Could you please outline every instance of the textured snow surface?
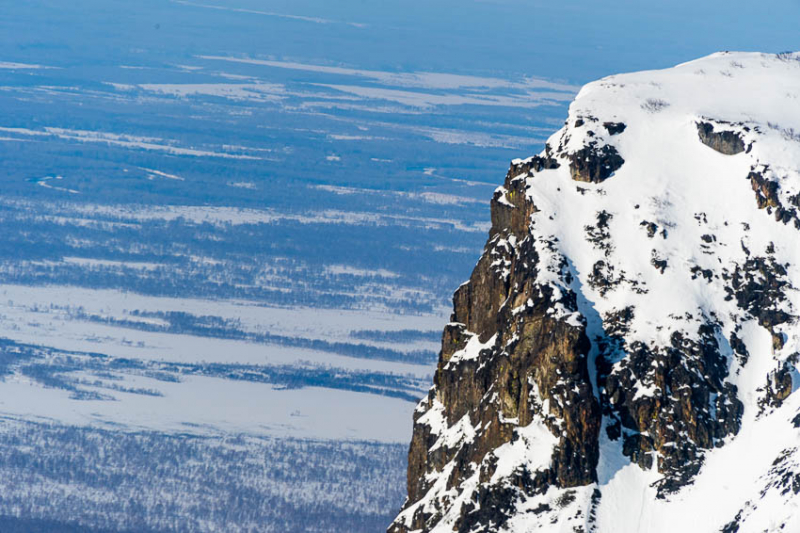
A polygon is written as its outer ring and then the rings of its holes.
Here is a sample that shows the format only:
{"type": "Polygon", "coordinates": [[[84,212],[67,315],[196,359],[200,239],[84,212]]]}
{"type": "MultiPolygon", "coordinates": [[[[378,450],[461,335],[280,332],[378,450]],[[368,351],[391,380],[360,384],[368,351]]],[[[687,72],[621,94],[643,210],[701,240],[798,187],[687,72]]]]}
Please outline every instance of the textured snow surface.
{"type": "MultiPolygon", "coordinates": [[[[313,348],[254,342],[242,338],[207,337],[166,329],[168,319],[138,314],[139,309],[166,316],[170,313],[213,314],[238,325],[245,332],[255,334],[268,332],[288,338],[330,339],[344,344],[355,326],[388,333],[401,328],[426,327],[432,316],[415,315],[402,318],[379,311],[336,310],[269,307],[250,301],[157,297],[105,289],[1,285],[0,290],[0,336],[4,341],[3,356],[13,360],[25,346],[35,351],[35,358],[21,361],[55,369],[46,375],[58,376],[58,382],[42,381],[43,375],[14,367],[0,378],[0,418],[118,430],[209,435],[231,434],[400,443],[409,440],[410,423],[396,423],[408,420],[414,404],[403,398],[364,393],[357,386],[345,391],[327,387],[324,380],[301,387],[229,378],[232,367],[257,373],[261,369],[279,369],[288,373],[309,370],[335,376],[360,375],[394,376],[424,386],[430,379],[430,365],[337,355],[313,348]],[[189,377],[178,368],[205,367],[224,369],[189,377]],[[98,372],[98,360],[115,366],[111,372],[98,372]],[[75,394],[75,386],[89,394],[75,394]],[[167,374],[147,372],[157,368],[167,374]]],[[[401,343],[367,339],[357,341],[360,345],[380,348],[401,343]]],[[[434,349],[432,341],[409,342],[409,349],[434,349]]],[[[152,268],[148,263],[124,263],[129,268],[152,268]]],[[[98,261],[65,257],[64,263],[89,261],[92,265],[98,261]]],[[[378,384],[378,389],[392,389],[391,379],[378,384]]]]}
{"type": "MultiPolygon", "coordinates": [[[[68,391],[52,388],[43,388],[27,379],[15,377],[6,380],[0,388],[0,417],[19,420],[66,424],[71,426],[116,429],[157,431],[167,434],[191,433],[197,435],[240,434],[262,436],[293,436],[310,439],[359,440],[393,443],[407,438],[409,427],[403,426],[394,427],[385,423],[385,419],[400,420],[408,413],[408,402],[355,392],[313,387],[291,390],[268,384],[237,382],[217,378],[193,377],[178,383],[164,383],[145,378],[135,379],[124,375],[126,387],[140,387],[158,391],[159,395],[117,392],[113,402],[106,399],[74,401],[68,391]]],[[[101,386],[87,390],[103,391],[101,386]]],[[[87,372],[85,379],[95,378],[87,372]]]]}
{"type": "MultiPolygon", "coordinates": [[[[677,330],[696,335],[699,324],[714,312],[726,336],[732,334],[733,318],[742,314],[734,299],[727,299],[720,280],[691,279],[692,266],[718,271],[746,261],[745,247],[761,255],[774,243],[776,261],[786,266],[788,280],[800,280],[800,234],[792,224],[783,225],[757,206],[748,175],[753,165],[768,164],[788,195],[800,193],[800,107],[800,55],[780,59],[760,54],[722,53],[665,70],[613,76],[585,86],[570,108],[570,126],[579,116],[594,115],[602,122],[623,122],[626,131],[612,137],[601,127],[593,130],[616,148],[626,163],[603,184],[580,184],[582,193],[570,176],[566,165],[529,179],[529,194],[541,212],[534,216],[537,235],[558,237],[560,251],[572,260],[590,306],[601,314],[634,305],[636,311],[627,341],[639,340],[651,346],[668,346],[671,332],[677,330]],[[648,288],[646,295],[630,290],[615,290],[602,297],[588,286],[588,275],[601,253],[587,253],[585,226],[593,225],[600,210],[610,213],[609,230],[613,241],[612,263],[648,288]],[[700,142],[697,131],[697,121],[725,124],[720,129],[739,131],[750,151],[724,156],[700,142]],[[640,222],[652,221],[668,231],[668,237],[649,238],[640,222]],[[651,265],[653,257],[669,260],[663,274],[651,265]],[[705,246],[702,235],[713,235],[714,241],[705,246]]],[[[750,501],[754,510],[744,515],[740,531],[768,531],[792,517],[785,530],[800,531],[800,499],[779,495],[777,489],[762,495],[772,463],[785,449],[796,455],[800,432],[790,422],[800,406],[795,394],[778,410],[756,419],[758,391],[777,362],[800,350],[796,323],[784,325],[785,347],[774,354],[769,333],[753,321],[739,334],[751,353],[750,361],[743,368],[731,357],[731,379],[738,387],[744,410],[741,432],[723,447],[710,451],[694,484],[668,499],[657,499],[651,484],[660,476],[631,464],[611,444],[603,449],[601,459],[611,469],[599,483],[603,496],[597,512],[597,531],[631,532],[719,531],[750,501]]],[[[569,142],[577,151],[583,144],[588,127],[571,128],[569,142]]],[[[798,309],[797,291],[788,291],[785,311],[798,309]]],[[[652,390],[640,383],[636,395],[646,395],[652,390]]],[[[559,144],[561,132],[552,137],[551,144],[559,144]]]]}
{"type": "MultiPolygon", "coordinates": [[[[575,503],[564,503],[563,490],[555,489],[524,502],[507,526],[509,531],[656,533],[720,531],[736,519],[736,532],[800,531],[800,431],[791,421],[800,411],[800,395],[792,394],[777,409],[761,406],[769,373],[797,363],[800,341],[796,318],[775,326],[784,346],[774,348],[771,334],[746,312],[725,291],[724,271],[733,272],[751,256],[770,257],[786,270],[785,300],[774,302],[776,309],[795,317],[800,304],[800,229],[776,220],[774,209],[759,209],[749,174],[753,168],[779,184],[779,200],[788,208],[800,191],[800,54],[721,53],[665,70],[611,76],[585,86],[571,105],[567,125],[547,142],[558,155],[560,167],[525,176],[528,197],[537,208],[530,223],[542,265],[565,256],[576,279],[570,288],[552,271],[542,267],[537,280],[575,293],[590,338],[603,331],[600,317],[631,306],[635,312],[624,339],[628,345],[638,341],[653,349],[669,346],[674,331],[696,341],[701,324],[715,322],[724,341],[736,332],[751,356],[745,364],[728,352],[729,381],[737,387],[744,409],[740,432],[706,453],[702,468],[691,484],[661,499],[652,484],[662,478],[657,470],[645,471],[622,455],[620,440],[610,441],[603,430],[597,484],[572,490],[575,503]],[[612,176],[599,184],[573,181],[566,156],[593,142],[614,147],[625,162],[612,176]],[[700,142],[698,123],[712,124],[715,132],[732,131],[743,141],[743,151],[728,156],[700,142]],[[623,279],[616,288],[604,292],[590,282],[593,265],[604,259],[623,279]],[[596,225],[601,212],[607,213],[608,249],[587,241],[587,228],[596,225]],[[556,519],[544,518],[534,510],[544,504],[561,510],[556,519]],[[586,511],[595,488],[603,494],[589,521],[586,511]],[[607,123],[624,123],[624,131],[612,133],[607,123]],[[648,235],[647,221],[657,225],[656,234],[648,235]],[[585,512],[580,520],[571,519],[580,508],[585,512]],[[711,271],[708,279],[696,272],[711,271]]],[[[495,450],[500,467],[491,484],[521,465],[533,470],[548,465],[556,439],[536,419],[529,427],[517,429],[521,438],[495,450]]],[[[452,443],[475,432],[461,421],[448,430],[443,420],[436,420],[437,432],[452,443]]],[[[476,491],[470,479],[449,497],[453,507],[476,491]]],[[[482,347],[475,336],[453,359],[475,357],[482,347]]],[[[653,395],[656,388],[647,382],[636,382],[636,398],[653,395]]],[[[451,531],[454,523],[445,515],[435,530],[451,531]]],[[[445,492],[437,483],[420,504],[445,492]]],[[[409,508],[398,520],[408,519],[415,508],[409,508]]],[[[797,370],[793,371],[793,389],[798,389],[797,370]]]]}
{"type": "MultiPolygon", "coordinates": [[[[800,193],[800,141],[786,137],[800,129],[800,61],[783,62],[757,54],[722,54],[667,70],[615,76],[585,86],[570,108],[570,124],[579,116],[596,115],[601,122],[625,122],[626,132],[604,140],[617,148],[625,162],[615,175],[600,185],[573,183],[566,168],[543,172],[529,180],[529,195],[544,216],[535,216],[536,235],[558,237],[560,251],[571,258],[582,282],[588,282],[587,274],[601,253],[587,253],[585,226],[595,225],[597,212],[605,211],[612,215],[609,224],[614,246],[614,265],[647,284],[647,294],[626,290],[613,291],[603,298],[590,297],[599,312],[635,305],[637,310],[632,327],[637,336],[627,339],[667,344],[671,329],[657,326],[676,321],[675,316],[693,312],[698,326],[703,317],[696,314],[698,309],[723,315],[737,312],[735,301],[725,301],[720,284],[692,281],[688,266],[714,269],[747,259],[740,242],[760,254],[771,244],[797,242],[797,230],[790,225],[776,224],[766,212],[757,209],[748,176],[751,165],[763,163],[780,170],[781,188],[800,193]],[[742,132],[746,143],[755,141],[750,153],[728,156],[716,152],[698,141],[696,122],[706,119],[744,123],[760,131],[742,132]],[[640,224],[645,219],[667,229],[669,237],[650,239],[640,224]],[[651,266],[652,250],[676,266],[661,273],[651,266]],[[706,248],[700,246],[703,234],[713,235],[717,240],[706,248]]],[[[796,247],[783,246],[776,252],[781,263],[790,262],[789,279],[797,279],[799,265],[796,247]]],[[[580,149],[589,128],[571,128],[568,144],[580,149]]],[[[595,128],[595,138],[603,136],[603,128],[595,128]]],[[[560,133],[550,141],[558,145],[560,133]]]]}

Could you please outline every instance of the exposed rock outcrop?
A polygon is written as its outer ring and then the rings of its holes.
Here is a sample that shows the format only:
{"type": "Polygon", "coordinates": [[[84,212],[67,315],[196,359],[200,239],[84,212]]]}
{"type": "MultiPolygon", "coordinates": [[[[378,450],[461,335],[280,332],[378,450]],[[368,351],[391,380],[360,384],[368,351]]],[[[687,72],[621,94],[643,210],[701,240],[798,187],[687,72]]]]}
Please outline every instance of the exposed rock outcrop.
{"type": "MultiPolygon", "coordinates": [[[[409,459],[409,501],[423,501],[443,480],[431,483],[430,472],[445,472],[449,465],[458,465],[447,478],[445,490],[463,485],[473,479],[479,483],[497,477],[500,466],[495,450],[522,446],[536,438],[520,430],[534,424],[554,442],[549,468],[537,471],[516,468],[502,475],[514,488],[476,490],[453,526],[468,532],[486,522],[501,526],[513,514],[518,496],[540,493],[553,484],[565,487],[584,486],[596,480],[600,410],[589,379],[588,357],[590,346],[584,323],[579,319],[575,294],[537,283],[534,271],[548,268],[568,286],[572,277],[566,262],[542,264],[531,237],[528,224],[536,208],[523,191],[525,173],[549,167],[536,160],[513,164],[503,186],[492,197],[492,229],[488,244],[469,281],[456,291],[451,322],[445,329],[435,385],[416,413],[414,433],[409,459]]],[[[409,513],[408,525],[397,525],[389,531],[427,530],[444,517],[445,508],[432,501],[429,509],[419,506],[409,513]]]]}
{"type": "Polygon", "coordinates": [[[800,527],[800,519],[782,509],[800,505],[796,468],[800,454],[790,443],[799,439],[800,335],[797,331],[800,269],[800,222],[800,146],[788,132],[800,127],[800,113],[777,116],[748,97],[751,80],[728,74],[735,62],[738,76],[764,76],[776,99],[787,97],[782,87],[793,81],[800,93],[800,60],[756,54],[720,54],[670,70],[607,78],[584,88],[570,109],[570,117],[540,155],[514,162],[491,200],[491,229],[485,249],[469,280],[455,291],[451,321],[445,328],[433,387],[416,409],[409,457],[408,500],[390,529],[390,533],[568,531],[586,533],[767,530],[800,527]],[[762,467],[730,473],[752,453],[768,458],[762,467]],[[730,116],[735,106],[719,101],[719,94],[739,94],[742,110],[730,116]],[[761,500],[782,502],[766,515],[761,500]],[[726,487],[716,488],[713,476],[725,477],[726,487]]]}
{"type": "Polygon", "coordinates": [[[615,147],[608,145],[598,146],[595,144],[591,144],[569,155],[569,165],[573,180],[591,183],[601,183],[610,177],[623,165],[624,161],[617,151],[615,147]]]}
{"type": "Polygon", "coordinates": [[[727,155],[735,155],[744,151],[745,147],[744,142],[740,134],[735,131],[727,130],[716,131],[714,123],[700,121],[697,124],[698,135],[702,143],[721,153],[727,155]]]}

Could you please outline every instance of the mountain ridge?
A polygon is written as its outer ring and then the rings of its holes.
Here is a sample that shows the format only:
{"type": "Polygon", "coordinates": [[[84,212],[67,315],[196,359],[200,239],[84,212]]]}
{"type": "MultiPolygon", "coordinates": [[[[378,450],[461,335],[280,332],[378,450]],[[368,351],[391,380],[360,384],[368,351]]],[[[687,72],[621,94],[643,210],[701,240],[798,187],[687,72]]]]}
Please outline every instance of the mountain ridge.
{"type": "Polygon", "coordinates": [[[409,456],[408,499],[389,532],[565,531],[758,531],[800,528],[798,402],[800,335],[795,333],[800,299],[793,280],[800,279],[800,134],[800,54],[720,53],[664,70],[611,76],[584,86],[570,107],[569,118],[539,155],[512,163],[503,185],[492,196],[492,226],[484,252],[469,280],[455,292],[452,322],[446,326],[433,388],[417,408],[409,456]]]}

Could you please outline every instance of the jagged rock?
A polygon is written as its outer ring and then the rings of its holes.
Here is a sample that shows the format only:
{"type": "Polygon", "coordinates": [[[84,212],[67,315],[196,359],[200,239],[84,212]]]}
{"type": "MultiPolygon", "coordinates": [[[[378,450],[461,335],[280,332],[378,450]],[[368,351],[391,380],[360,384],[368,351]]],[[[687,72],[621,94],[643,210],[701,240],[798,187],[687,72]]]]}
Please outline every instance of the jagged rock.
{"type": "Polygon", "coordinates": [[[532,175],[536,172],[548,169],[555,169],[560,166],[559,162],[552,155],[552,149],[547,144],[544,154],[530,157],[524,160],[514,160],[511,164],[510,168],[505,179],[514,178],[521,175],[532,175]]]}
{"type": "Polygon", "coordinates": [[[759,170],[753,165],[748,176],[756,196],[756,201],[759,209],[766,209],[769,213],[773,213],[776,221],[786,224],[790,222],[794,223],[795,228],[800,229],[800,217],[798,217],[798,208],[800,208],[800,193],[788,196],[785,200],[789,205],[788,206],[780,199],[780,184],[774,179],[770,179],[765,176],[771,172],[768,166],[761,166],[759,170]]]}
{"type": "Polygon", "coordinates": [[[653,451],[660,457],[659,469],[666,474],[659,485],[667,493],[682,487],[701,467],[701,450],[713,448],[718,439],[737,432],[742,406],[736,395],[736,387],[724,381],[728,374],[726,360],[720,352],[715,327],[710,324],[700,326],[699,341],[690,340],[679,332],[673,333],[669,347],[655,351],[641,343],[634,343],[629,349],[629,357],[612,365],[613,357],[599,359],[598,378],[604,399],[603,404],[627,437],[623,440],[623,453],[646,469],[652,468],[653,451]],[[708,409],[698,410],[694,406],[708,406],[711,402],[717,410],[717,417],[712,417],[708,409]]]}
{"type": "Polygon", "coordinates": [[[777,208],[781,206],[778,196],[778,190],[779,186],[777,182],[765,179],[762,172],[757,172],[753,168],[748,176],[752,186],[753,190],[756,194],[756,199],[759,209],[769,208],[777,208]]]}
{"type": "Polygon", "coordinates": [[[626,127],[626,124],[619,122],[604,122],[603,125],[610,135],[617,135],[625,131],[626,127]]]}
{"type": "Polygon", "coordinates": [[[652,252],[651,263],[659,272],[663,274],[666,269],[668,265],[668,261],[666,259],[660,258],[657,252],[654,249],[652,252]]]}
{"type": "Polygon", "coordinates": [[[652,239],[655,235],[658,230],[658,225],[652,222],[644,221],[643,221],[639,224],[647,229],[648,237],[652,239]]]}
{"type": "Polygon", "coordinates": [[[389,532],[548,532],[639,533],[746,531],[800,531],[800,466],[800,394],[800,342],[797,281],[800,277],[800,233],[788,225],[800,210],[800,146],[790,133],[800,128],[800,109],[794,104],[761,106],[750,97],[748,75],[764,76],[763,90],[776,101],[789,98],[784,87],[797,83],[800,60],[757,54],[719,54],[671,70],[609,77],[581,91],[562,130],[552,136],[541,155],[512,162],[504,182],[492,195],[490,236],[470,279],[455,292],[451,321],[445,328],[432,390],[416,409],[409,458],[408,499],[389,532]],[[718,106],[721,96],[733,94],[742,111],[731,117],[733,105],[718,106]],[[736,158],[722,158],[698,146],[697,135],[705,145],[736,158]],[[756,457],[769,459],[744,470],[738,467],[756,457]],[[575,180],[603,186],[575,186],[575,180]]]}
{"type": "Polygon", "coordinates": [[[613,175],[616,171],[620,169],[625,162],[614,146],[606,145],[599,147],[595,145],[589,145],[573,153],[569,157],[569,165],[573,181],[577,181],[593,183],[601,183],[613,175]]]}
{"type": "MultiPolygon", "coordinates": [[[[552,484],[565,487],[586,485],[595,481],[600,423],[599,406],[590,385],[587,355],[591,347],[583,325],[569,320],[576,311],[575,295],[568,291],[558,294],[552,287],[535,284],[530,274],[540,268],[538,255],[529,238],[524,242],[517,242],[523,229],[514,225],[514,217],[508,216],[504,228],[494,225],[484,253],[469,281],[456,291],[451,322],[446,328],[434,388],[415,416],[415,427],[409,455],[409,502],[417,501],[433,488],[424,480],[430,471],[442,471],[449,462],[465,466],[447,479],[447,486],[456,487],[472,474],[490,480],[498,466],[489,453],[523,438],[517,431],[536,422],[560,436],[552,450],[551,467],[539,472],[511,472],[514,483],[523,494],[534,494],[552,484]],[[463,423],[472,437],[468,442],[458,442],[459,447],[435,446],[442,436],[425,423],[435,409],[440,409],[440,426],[449,427],[463,423]],[[569,312],[560,317],[550,312],[559,305],[569,312]],[[475,473],[465,465],[479,465],[475,473]]],[[[484,488],[468,506],[474,506],[474,512],[465,510],[459,521],[459,529],[466,531],[485,520],[500,525],[513,514],[516,490],[484,488]]],[[[497,211],[516,210],[529,214],[535,211],[531,201],[520,193],[512,207],[506,206],[496,194],[491,206],[493,221],[498,217],[497,211]]],[[[416,508],[409,520],[415,528],[426,529],[440,517],[438,513],[416,508]]],[[[503,189],[516,191],[511,171],[503,189]]],[[[566,265],[562,265],[561,276],[568,280],[566,265]]],[[[389,531],[407,531],[397,526],[389,531]]]]}
{"type": "Polygon", "coordinates": [[[698,122],[697,127],[698,135],[702,143],[716,151],[726,155],[735,155],[739,153],[744,152],[745,148],[744,142],[740,134],[737,132],[729,130],[715,131],[715,125],[708,122],[698,122]]]}
{"type": "Polygon", "coordinates": [[[787,322],[791,317],[787,312],[782,309],[782,303],[786,301],[786,294],[789,284],[785,267],[779,263],[772,257],[749,257],[741,265],[737,264],[731,280],[731,284],[726,289],[730,295],[734,295],[739,307],[758,320],[760,324],[772,333],[773,327],[787,322]]]}

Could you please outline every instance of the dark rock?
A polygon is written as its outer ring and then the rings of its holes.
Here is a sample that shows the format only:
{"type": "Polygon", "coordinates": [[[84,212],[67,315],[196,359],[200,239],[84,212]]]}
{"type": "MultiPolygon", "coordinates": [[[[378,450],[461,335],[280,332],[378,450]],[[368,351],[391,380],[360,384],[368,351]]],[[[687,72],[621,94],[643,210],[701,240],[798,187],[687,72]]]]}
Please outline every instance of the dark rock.
{"type": "MultiPolygon", "coordinates": [[[[783,449],[779,456],[774,460],[771,467],[766,475],[767,483],[762,489],[760,493],[763,499],[769,491],[776,491],[783,495],[790,493],[795,494],[800,494],[800,474],[796,469],[793,459],[798,450],[795,448],[783,449]]],[[[776,531],[784,529],[780,526],[776,531]]]]}
{"type": "Polygon", "coordinates": [[[630,331],[630,324],[634,317],[634,310],[633,306],[627,306],[625,308],[604,314],[603,321],[606,334],[610,336],[617,336],[622,337],[630,331]]]}
{"type": "Polygon", "coordinates": [[[666,269],[668,265],[668,260],[660,258],[657,254],[655,250],[652,251],[651,263],[659,272],[663,274],[666,269]]]}
{"type": "Polygon", "coordinates": [[[732,333],[729,340],[732,349],[739,360],[741,366],[746,365],[749,359],[749,352],[745,344],[736,334],[737,333],[732,333]]]}
{"type": "Polygon", "coordinates": [[[626,128],[626,124],[619,122],[604,122],[603,125],[610,135],[616,135],[624,132],[626,128]]]}
{"type": "Polygon", "coordinates": [[[658,225],[652,222],[644,221],[643,221],[639,224],[647,229],[648,237],[652,239],[655,235],[658,230],[658,225]]]}
{"type": "Polygon", "coordinates": [[[606,349],[597,361],[598,381],[603,409],[620,422],[624,436],[622,452],[644,468],[652,467],[653,451],[659,454],[659,470],[666,475],[658,489],[664,494],[678,489],[690,481],[702,464],[703,450],[715,447],[718,441],[728,435],[738,432],[743,408],[734,385],[724,381],[728,374],[727,362],[718,345],[716,327],[712,324],[704,324],[699,331],[700,341],[690,340],[678,332],[673,333],[671,349],[654,350],[640,343],[627,347],[628,359],[615,365],[616,355],[606,349]],[[647,387],[650,392],[643,394],[636,392],[647,387]]]}
{"type": "Polygon", "coordinates": [[[613,175],[624,164],[624,160],[619,154],[615,147],[608,145],[598,147],[593,143],[569,155],[570,167],[571,175],[573,180],[577,181],[593,183],[601,183],[613,175]]]}
{"type": "Polygon", "coordinates": [[[794,195],[789,198],[789,207],[781,203],[779,195],[780,187],[778,183],[766,177],[769,168],[764,166],[759,169],[753,167],[748,175],[751,185],[756,196],[756,201],[759,209],[765,209],[774,216],[775,220],[784,224],[793,223],[796,229],[800,229],[800,218],[798,215],[798,208],[800,208],[800,194],[794,195]]]}
{"type": "Polygon", "coordinates": [[[617,275],[613,266],[602,260],[598,260],[593,266],[588,278],[589,285],[600,293],[601,296],[605,296],[609,292],[617,287],[624,281],[624,277],[617,275]]]}
{"type": "Polygon", "coordinates": [[[532,175],[537,172],[548,169],[555,169],[560,167],[559,163],[552,155],[550,147],[546,145],[544,157],[539,155],[511,164],[505,180],[507,181],[521,175],[532,175]]]}
{"type": "Polygon", "coordinates": [[[718,152],[727,155],[734,155],[743,152],[745,149],[744,141],[739,133],[729,130],[715,131],[715,126],[708,122],[698,122],[697,125],[698,134],[701,142],[718,152]]]}
{"type": "Polygon", "coordinates": [[[612,249],[612,245],[610,241],[609,221],[613,218],[611,214],[605,211],[597,212],[595,225],[590,225],[583,227],[587,234],[587,240],[593,244],[597,248],[603,250],[605,255],[608,256],[612,249]]]}
{"type": "Polygon", "coordinates": [[[756,199],[759,209],[772,208],[779,208],[781,205],[778,195],[779,186],[777,182],[765,179],[763,173],[752,170],[748,176],[752,186],[753,190],[756,194],[756,199]]]}
{"type": "Polygon", "coordinates": [[[741,512],[735,517],[735,519],[727,524],[722,528],[721,533],[738,533],[740,528],[741,512]]]}
{"type": "Polygon", "coordinates": [[[701,267],[694,265],[696,266],[691,267],[690,271],[692,274],[692,279],[696,279],[701,276],[708,282],[712,282],[714,274],[712,270],[708,269],[702,269],[701,267]]]}
{"type": "Polygon", "coordinates": [[[781,303],[786,300],[785,291],[789,285],[785,268],[771,257],[767,257],[751,257],[742,265],[737,265],[731,281],[731,290],[737,301],[737,305],[759,321],[760,325],[772,331],[774,326],[787,322],[791,317],[787,312],[781,309],[781,303]]]}
{"type": "MultiPolygon", "coordinates": [[[[549,469],[532,473],[523,470],[515,472],[507,485],[481,484],[476,501],[466,504],[459,514],[458,531],[473,531],[476,524],[500,526],[512,515],[518,498],[546,490],[550,486],[566,488],[584,486],[595,481],[599,449],[600,409],[589,378],[588,357],[590,342],[583,327],[551,314],[556,304],[573,311],[577,309],[576,295],[570,290],[557,295],[550,286],[535,283],[540,261],[529,235],[528,219],[535,207],[522,192],[522,180],[515,180],[513,167],[504,186],[507,191],[515,191],[513,198],[505,191],[505,202],[496,197],[492,203],[494,224],[484,252],[469,280],[456,291],[451,322],[445,329],[433,389],[417,411],[409,456],[407,508],[423,497],[430,488],[430,473],[442,471],[449,462],[456,465],[446,483],[453,488],[475,473],[471,465],[481,465],[478,474],[483,482],[491,478],[496,464],[490,453],[515,438],[516,428],[529,425],[537,415],[558,439],[549,469]],[[420,419],[436,404],[441,404],[447,425],[453,425],[464,417],[477,429],[473,441],[460,443],[455,448],[433,447],[438,438],[420,419]],[[460,360],[453,356],[475,335],[484,343],[496,335],[496,341],[475,359],[460,360]],[[549,407],[531,401],[539,396],[549,407]],[[516,236],[516,246],[508,244],[516,236]],[[512,212],[524,213],[518,219],[512,212]]],[[[396,522],[388,531],[398,533],[418,529],[427,530],[440,518],[436,511],[417,510],[409,528],[396,522]]],[[[568,285],[571,277],[564,259],[561,275],[568,285]]],[[[607,225],[609,217],[599,216],[598,225],[607,225]]]]}
{"type": "Polygon", "coordinates": [[[776,371],[770,372],[767,378],[767,383],[765,387],[765,393],[760,405],[762,411],[768,408],[779,408],[791,393],[793,385],[792,374],[795,365],[790,361],[786,361],[776,371]]]}

